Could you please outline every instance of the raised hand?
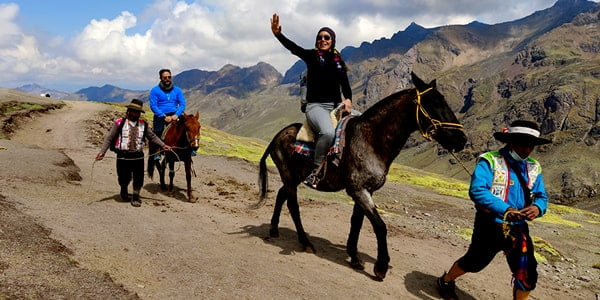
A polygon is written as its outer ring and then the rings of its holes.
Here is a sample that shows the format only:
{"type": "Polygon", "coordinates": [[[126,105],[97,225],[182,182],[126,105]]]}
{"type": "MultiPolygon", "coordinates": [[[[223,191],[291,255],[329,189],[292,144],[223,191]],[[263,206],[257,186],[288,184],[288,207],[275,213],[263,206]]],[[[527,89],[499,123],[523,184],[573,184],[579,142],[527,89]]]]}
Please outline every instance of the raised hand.
{"type": "Polygon", "coordinates": [[[279,23],[279,16],[275,13],[274,13],[271,19],[271,29],[273,34],[276,35],[280,34],[281,32],[281,27],[279,23]]]}

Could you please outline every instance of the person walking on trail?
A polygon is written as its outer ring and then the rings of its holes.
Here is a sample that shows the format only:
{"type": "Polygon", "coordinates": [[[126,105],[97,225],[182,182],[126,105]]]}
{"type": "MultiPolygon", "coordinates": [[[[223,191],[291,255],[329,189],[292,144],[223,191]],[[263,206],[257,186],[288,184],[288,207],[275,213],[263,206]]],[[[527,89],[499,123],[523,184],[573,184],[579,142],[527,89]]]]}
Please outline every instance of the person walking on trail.
{"type": "Polygon", "coordinates": [[[144,154],[143,149],[144,138],[148,138],[152,142],[156,144],[164,150],[168,152],[172,148],[166,144],[156,135],[151,131],[147,123],[139,117],[144,113],[142,100],[134,99],[127,106],[126,117],[117,119],[104,139],[100,152],[96,156],[96,160],[102,160],[106,152],[109,148],[117,154],[116,166],[118,181],[120,188],[120,196],[123,201],[129,201],[128,184],[133,180],[133,192],[130,204],[137,207],[141,206],[140,191],[144,182],[144,154]]]}
{"type": "Polygon", "coordinates": [[[503,251],[513,276],[513,299],[527,299],[531,291],[535,289],[538,277],[536,260],[527,222],[546,214],[548,197],[545,190],[541,164],[529,156],[535,146],[551,143],[548,139],[540,138],[540,133],[537,123],[518,119],[506,129],[493,135],[495,139],[506,144],[502,149],[480,155],[471,179],[469,196],[475,204],[476,212],[471,243],[465,255],[457,260],[437,281],[438,290],[443,299],[457,299],[455,288],[455,280],[467,272],[477,273],[488,265],[499,251],[503,251]]]}
{"type": "MultiPolygon", "coordinates": [[[[169,69],[161,69],[159,72],[160,83],[151,89],[149,97],[149,101],[150,107],[154,114],[153,123],[153,132],[161,138],[166,125],[172,122],[177,122],[184,112],[186,108],[186,101],[183,93],[181,89],[173,84],[171,72],[169,69]]],[[[155,159],[161,159],[160,154],[156,154],[155,159]]],[[[156,150],[152,146],[150,150],[156,150]]]]}
{"type": "Polygon", "coordinates": [[[338,104],[343,103],[345,112],[350,113],[352,106],[352,93],[347,74],[347,67],[340,54],[335,48],[336,40],[335,32],[330,27],[324,27],[318,30],[314,49],[303,49],[283,35],[278,14],[273,14],[271,21],[271,30],[274,35],[285,48],[305,62],[307,69],[307,88],[305,113],[308,123],[316,134],[315,153],[313,170],[303,183],[315,189],[318,181],[317,172],[318,168],[325,157],[334,139],[335,130],[331,122],[330,113],[338,104]]]}

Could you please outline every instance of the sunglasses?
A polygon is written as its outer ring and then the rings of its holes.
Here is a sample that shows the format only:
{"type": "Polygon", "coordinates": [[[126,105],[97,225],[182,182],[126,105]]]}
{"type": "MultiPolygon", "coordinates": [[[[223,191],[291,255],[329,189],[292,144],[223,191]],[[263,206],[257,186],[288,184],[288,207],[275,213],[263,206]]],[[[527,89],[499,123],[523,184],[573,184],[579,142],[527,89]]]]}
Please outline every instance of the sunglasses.
{"type": "Polygon", "coordinates": [[[328,41],[332,38],[331,37],[330,35],[318,35],[317,37],[317,41],[322,40],[328,41]]]}
{"type": "Polygon", "coordinates": [[[173,77],[171,76],[164,76],[161,78],[166,79],[170,79],[173,77]]]}

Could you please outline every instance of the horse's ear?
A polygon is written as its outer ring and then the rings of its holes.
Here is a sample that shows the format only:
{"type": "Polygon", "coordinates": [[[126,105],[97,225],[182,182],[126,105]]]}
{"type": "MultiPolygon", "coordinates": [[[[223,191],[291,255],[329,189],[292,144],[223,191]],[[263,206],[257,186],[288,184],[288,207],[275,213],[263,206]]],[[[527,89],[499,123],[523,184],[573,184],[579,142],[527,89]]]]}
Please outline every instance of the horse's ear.
{"type": "Polygon", "coordinates": [[[433,88],[436,88],[436,80],[435,79],[433,80],[428,84],[433,88]]]}
{"type": "Polygon", "coordinates": [[[196,112],[195,116],[193,116],[197,119],[199,119],[199,112],[196,112]]]}
{"type": "Polygon", "coordinates": [[[411,75],[412,81],[415,86],[418,90],[424,90],[425,88],[425,84],[415,73],[411,71],[411,75]]]}

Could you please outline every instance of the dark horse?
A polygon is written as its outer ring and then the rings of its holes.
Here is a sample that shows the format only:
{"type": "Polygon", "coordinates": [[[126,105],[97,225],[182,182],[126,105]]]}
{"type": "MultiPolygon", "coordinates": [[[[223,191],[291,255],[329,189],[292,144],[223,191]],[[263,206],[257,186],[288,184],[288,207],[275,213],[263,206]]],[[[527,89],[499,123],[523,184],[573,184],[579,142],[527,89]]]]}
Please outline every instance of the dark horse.
{"type": "MultiPolygon", "coordinates": [[[[437,90],[435,80],[427,84],[411,72],[414,88],[401,91],[389,96],[375,104],[361,115],[350,119],[346,125],[342,156],[337,166],[328,160],[326,174],[316,187],[321,191],[338,191],[344,189],[354,202],[350,231],[347,243],[347,252],[351,260],[350,265],[356,269],[364,269],[364,264],[358,256],[357,246],[360,232],[365,216],[370,220],[377,238],[378,253],[374,269],[376,280],[383,280],[388,269],[389,260],[386,225],[379,214],[372,199],[372,194],[383,186],[390,166],[413,131],[419,130],[424,137],[429,140],[434,139],[449,151],[461,151],[467,140],[461,125],[445,100],[444,96],[437,90]]],[[[261,159],[259,179],[260,197],[256,207],[262,206],[266,200],[267,190],[267,175],[266,159],[270,155],[278,169],[283,185],[278,191],[271,221],[270,237],[279,237],[278,224],[283,204],[287,199],[287,206],[295,225],[299,240],[306,252],[315,252],[315,248],[309,240],[302,226],[297,197],[297,187],[311,170],[312,163],[294,152],[295,138],[302,124],[296,123],[283,128],[271,141],[261,159]]]]}
{"type": "MultiPolygon", "coordinates": [[[[160,184],[162,190],[167,190],[164,178],[167,163],[168,164],[170,181],[168,188],[168,192],[173,192],[173,182],[175,174],[175,170],[174,166],[176,161],[180,161],[184,162],[187,184],[187,194],[190,202],[195,202],[195,198],[192,193],[191,179],[192,167],[192,151],[196,151],[199,147],[200,130],[201,126],[199,122],[199,113],[192,115],[188,115],[184,113],[181,119],[176,123],[171,125],[165,130],[164,139],[165,144],[172,147],[174,151],[167,151],[160,162],[156,166],[160,176],[160,184]]],[[[150,155],[148,162],[148,172],[150,177],[153,177],[155,162],[153,155],[150,155]]],[[[156,144],[153,149],[148,150],[151,153],[156,153],[156,144]]]]}

